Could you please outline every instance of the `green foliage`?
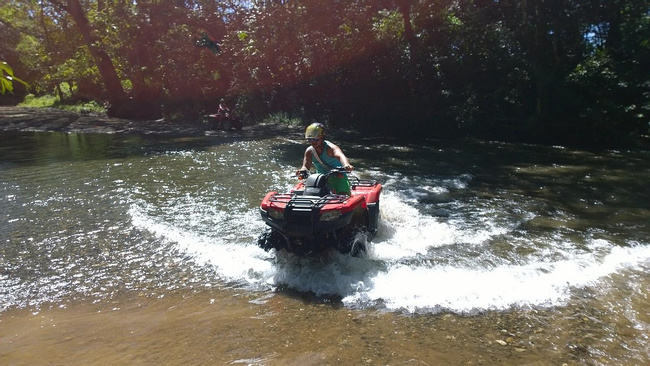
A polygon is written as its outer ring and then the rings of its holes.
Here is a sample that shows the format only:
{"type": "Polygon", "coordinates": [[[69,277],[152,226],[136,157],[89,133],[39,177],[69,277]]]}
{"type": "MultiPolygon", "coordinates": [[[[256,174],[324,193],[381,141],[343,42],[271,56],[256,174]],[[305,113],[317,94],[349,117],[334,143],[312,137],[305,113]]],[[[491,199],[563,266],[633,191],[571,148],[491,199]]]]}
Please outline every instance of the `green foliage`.
{"type": "Polygon", "coordinates": [[[281,124],[291,126],[299,126],[304,125],[302,118],[294,117],[290,116],[288,112],[278,112],[269,115],[263,119],[263,123],[281,124]]]}
{"type": "Polygon", "coordinates": [[[52,95],[43,95],[38,97],[33,94],[29,94],[25,97],[24,101],[19,104],[19,106],[30,107],[38,107],[42,108],[49,107],[54,107],[59,101],[59,97],[52,95]]]}
{"type": "Polygon", "coordinates": [[[29,71],[29,80],[36,92],[56,93],[67,102],[110,99],[106,71],[112,67],[125,94],[110,106],[133,117],[161,116],[161,103],[167,115],[192,116],[203,110],[215,109],[219,98],[226,97],[251,119],[298,124],[303,120],[329,121],[330,125],[422,136],[445,137],[471,136],[564,144],[614,145],[641,128],[650,113],[650,6],[647,1],[628,0],[606,1],[577,0],[479,1],[430,0],[288,1],[240,1],[220,2],[200,0],[177,2],[151,0],[102,2],[69,0],[82,8],[75,18],[52,1],[5,2],[0,7],[0,13],[12,19],[11,46],[29,71]],[[89,24],[83,35],[77,22],[81,14],[89,24]],[[60,87],[70,84],[69,93],[60,87]]]}
{"type": "Polygon", "coordinates": [[[395,10],[391,11],[387,10],[382,10],[377,13],[373,20],[372,28],[379,40],[386,40],[398,43],[404,33],[404,28],[401,16],[399,12],[395,10]]]}
{"type": "Polygon", "coordinates": [[[13,92],[13,82],[16,81],[21,83],[27,86],[27,83],[20,79],[14,76],[13,69],[5,62],[0,62],[0,93],[5,95],[5,92],[13,92]]]}
{"type": "Polygon", "coordinates": [[[83,114],[106,115],[106,108],[95,101],[83,102],[72,104],[62,103],[60,97],[48,94],[40,96],[36,96],[32,94],[28,94],[23,101],[18,106],[28,107],[47,108],[49,107],[61,109],[83,114]]]}
{"type": "Polygon", "coordinates": [[[88,101],[90,102],[85,102],[72,105],[55,105],[55,107],[62,109],[71,111],[82,114],[102,115],[106,115],[106,108],[95,101],[88,101]]]}

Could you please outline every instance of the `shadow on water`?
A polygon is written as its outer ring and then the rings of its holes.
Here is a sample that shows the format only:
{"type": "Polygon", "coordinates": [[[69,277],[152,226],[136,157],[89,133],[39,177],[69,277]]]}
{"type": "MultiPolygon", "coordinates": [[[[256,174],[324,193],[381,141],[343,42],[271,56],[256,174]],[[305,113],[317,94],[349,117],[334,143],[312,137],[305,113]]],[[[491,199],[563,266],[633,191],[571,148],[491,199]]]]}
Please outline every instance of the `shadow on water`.
{"type": "Polygon", "coordinates": [[[95,133],[34,132],[10,131],[0,133],[0,164],[21,165],[42,165],[54,162],[93,160],[124,158],[162,152],[193,150],[198,151],[203,151],[218,145],[232,144],[236,142],[257,140],[261,138],[255,131],[241,132],[222,132],[206,136],[198,136],[182,137],[134,135],[95,133]]]}
{"type": "MultiPolygon", "coordinates": [[[[594,223],[598,223],[612,233],[630,232],[630,226],[650,214],[650,193],[646,188],[650,173],[647,169],[649,154],[641,152],[610,152],[594,154],[589,152],[547,147],[500,144],[496,150],[491,144],[478,144],[472,157],[477,160],[472,164],[470,172],[474,178],[470,187],[476,191],[481,198],[498,200],[501,192],[507,191],[528,204],[536,203],[535,211],[548,218],[563,216],[562,226],[578,231],[587,231],[594,227],[594,223]],[[570,219],[566,219],[565,214],[569,214],[570,219]]],[[[559,224],[553,220],[531,220],[527,225],[535,225],[538,229],[542,227],[553,228],[559,224]]],[[[640,233],[639,240],[646,234],[640,233]]]]}

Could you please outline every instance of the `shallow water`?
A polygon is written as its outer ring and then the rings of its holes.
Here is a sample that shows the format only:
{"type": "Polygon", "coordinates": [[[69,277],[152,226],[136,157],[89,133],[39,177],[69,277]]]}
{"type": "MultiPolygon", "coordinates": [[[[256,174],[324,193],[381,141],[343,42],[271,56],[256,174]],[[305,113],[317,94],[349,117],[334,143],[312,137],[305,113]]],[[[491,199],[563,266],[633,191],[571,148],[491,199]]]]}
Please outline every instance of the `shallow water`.
{"type": "Polygon", "coordinates": [[[539,364],[638,365],[650,363],[650,298],[650,191],[650,154],[646,152],[586,152],[559,148],[496,143],[431,141],[424,143],[335,136],[362,178],[376,178],[385,185],[381,200],[380,229],[365,259],[332,254],[314,261],[258,249],[256,236],[264,230],[257,208],[267,190],[288,190],[305,144],[296,136],[255,138],[242,134],[223,134],[201,138],[167,139],[52,133],[6,133],[0,136],[0,322],[0,362],[4,364],[33,364],[48,358],[70,364],[411,364],[539,364]]]}

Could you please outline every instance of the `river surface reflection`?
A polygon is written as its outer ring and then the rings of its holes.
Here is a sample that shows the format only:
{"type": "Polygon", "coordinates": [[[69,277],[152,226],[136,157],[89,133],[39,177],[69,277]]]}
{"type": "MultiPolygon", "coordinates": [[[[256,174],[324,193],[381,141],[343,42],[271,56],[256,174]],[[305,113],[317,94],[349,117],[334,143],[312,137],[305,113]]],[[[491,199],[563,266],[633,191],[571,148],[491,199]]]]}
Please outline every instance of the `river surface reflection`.
{"type": "Polygon", "coordinates": [[[259,136],[238,133],[192,138],[151,138],[110,135],[45,133],[2,133],[0,139],[0,337],[7,346],[0,350],[0,364],[33,364],[40,356],[67,364],[425,364],[499,364],[638,365],[650,363],[650,190],[650,153],[641,151],[585,152],[556,147],[480,142],[412,142],[340,134],[332,137],[350,157],[359,177],[376,179],[384,183],[378,234],[364,259],[332,254],[316,260],[260,250],[255,241],[264,228],[257,207],[268,190],[284,191],[294,184],[293,174],[306,147],[299,134],[259,136]]]}

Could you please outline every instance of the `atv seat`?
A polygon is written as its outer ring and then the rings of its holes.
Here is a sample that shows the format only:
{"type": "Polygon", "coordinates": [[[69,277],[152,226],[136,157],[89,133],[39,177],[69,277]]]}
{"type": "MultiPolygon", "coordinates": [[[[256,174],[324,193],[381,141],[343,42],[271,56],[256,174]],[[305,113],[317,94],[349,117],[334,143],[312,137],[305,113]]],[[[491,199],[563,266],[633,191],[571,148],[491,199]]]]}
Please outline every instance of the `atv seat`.
{"type": "Polygon", "coordinates": [[[314,196],[323,197],[330,193],[330,188],[327,183],[327,176],[322,174],[311,174],[306,180],[303,195],[308,196],[314,196]]]}

